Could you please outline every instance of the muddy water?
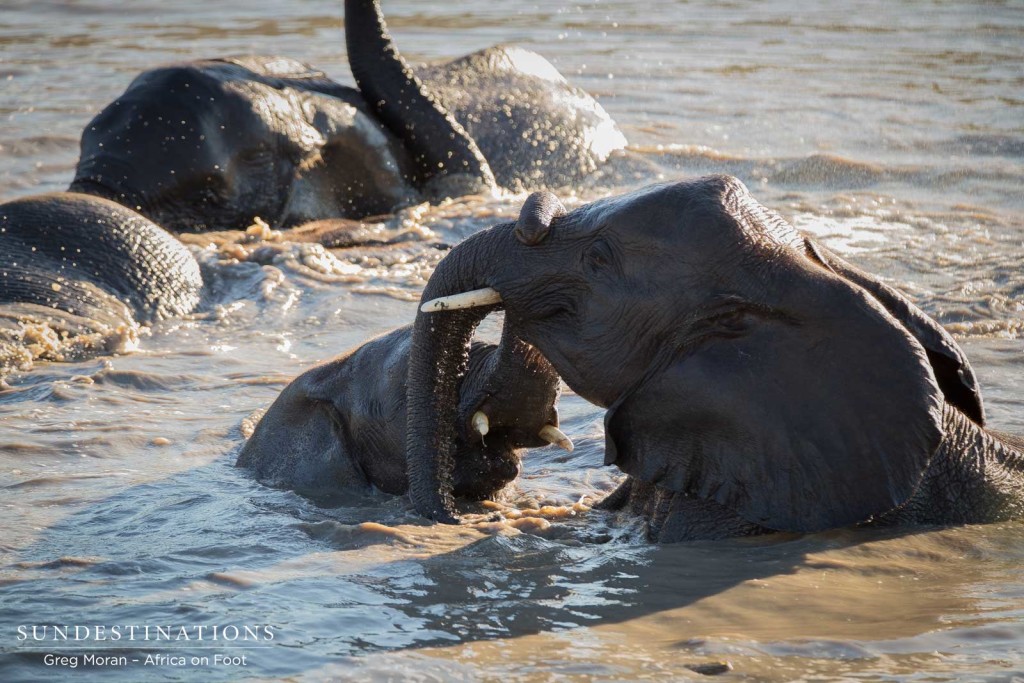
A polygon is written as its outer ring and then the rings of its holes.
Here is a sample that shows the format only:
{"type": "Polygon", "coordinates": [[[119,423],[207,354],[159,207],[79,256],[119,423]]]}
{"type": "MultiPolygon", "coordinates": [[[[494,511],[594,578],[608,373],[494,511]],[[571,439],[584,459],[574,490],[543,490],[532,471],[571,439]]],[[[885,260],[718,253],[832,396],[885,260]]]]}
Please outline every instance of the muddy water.
{"type": "MultiPolygon", "coordinates": [[[[517,525],[489,522],[490,509],[472,508],[471,522],[459,528],[424,526],[399,499],[372,498],[329,509],[255,483],[231,467],[248,419],[303,368],[411,319],[417,294],[442,252],[436,248],[517,212],[522,196],[407,210],[379,229],[416,232],[420,239],[396,248],[327,251],[266,233],[273,256],[247,260],[248,245],[195,250],[205,264],[211,292],[200,314],[142,331],[137,353],[48,365],[9,377],[10,389],[0,394],[0,680],[55,680],[72,672],[44,663],[45,652],[82,656],[86,644],[18,641],[18,625],[270,625],[275,639],[216,650],[181,641],[156,645],[108,641],[102,653],[141,661],[90,672],[107,680],[327,679],[380,680],[620,680],[701,678],[686,666],[730,661],[735,679],[1003,680],[1024,672],[1024,523],[904,532],[853,531],[649,548],[633,525],[574,505],[614,487],[617,473],[602,467],[601,413],[570,394],[562,402],[563,423],[579,448],[570,456],[554,449],[534,450],[503,505],[532,511],[517,525]],[[145,654],[182,654],[246,656],[246,666],[142,665],[145,654]]],[[[1024,194],[1021,190],[1024,150],[1024,13],[1013,3],[948,4],[867,2],[837,10],[822,2],[795,11],[790,3],[667,2],[432,3],[386,0],[392,30],[413,60],[439,59],[507,40],[538,50],[600,100],[622,125],[633,147],[565,200],[572,203],[659,180],[721,170],[740,176],[761,199],[856,263],[888,277],[957,335],[980,374],[993,426],[1024,433],[1024,194]]],[[[139,69],[172,60],[251,52],[276,52],[308,60],[347,83],[338,2],[203,2],[7,0],[0,23],[0,200],[65,187],[71,177],[80,129],[139,69]]]]}

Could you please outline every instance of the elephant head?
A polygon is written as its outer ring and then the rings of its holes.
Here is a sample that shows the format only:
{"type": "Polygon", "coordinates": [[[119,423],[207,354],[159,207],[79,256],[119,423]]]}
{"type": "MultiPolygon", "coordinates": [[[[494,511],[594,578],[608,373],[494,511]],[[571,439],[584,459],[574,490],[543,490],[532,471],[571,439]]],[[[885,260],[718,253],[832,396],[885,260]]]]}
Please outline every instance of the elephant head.
{"type": "Polygon", "coordinates": [[[416,198],[406,180],[413,172],[401,143],[384,129],[358,94],[327,79],[324,74],[303,63],[284,58],[252,56],[181,63],[146,71],[133,80],[125,92],[98,114],[82,133],[80,158],[71,190],[116,200],[171,230],[245,229],[257,215],[274,226],[284,227],[320,218],[355,217],[387,212],[416,198]]]}
{"type": "Polygon", "coordinates": [[[692,181],[658,185],[565,212],[555,197],[541,192],[529,197],[517,223],[497,226],[466,239],[442,261],[428,283],[415,325],[409,380],[408,459],[412,497],[421,513],[446,522],[453,519],[443,483],[450,438],[444,417],[473,327],[485,313],[502,307],[515,334],[540,350],[577,395],[606,408],[606,460],[639,480],[721,503],[751,523],[778,530],[812,531],[860,522],[903,504],[915,490],[940,440],[944,400],[981,423],[983,414],[976,380],[960,349],[944,330],[898,293],[813,243],[755,200],[737,179],[714,175],[692,181]]]}
{"type": "MultiPolygon", "coordinates": [[[[404,494],[408,488],[405,445],[406,427],[406,378],[411,345],[411,330],[407,325],[302,373],[281,392],[241,451],[237,464],[252,469],[262,482],[316,495],[373,486],[389,494],[404,494]]],[[[479,500],[493,495],[518,476],[523,449],[555,444],[572,451],[572,443],[558,428],[557,402],[560,391],[560,379],[546,359],[532,347],[515,338],[507,327],[500,344],[474,342],[466,354],[467,372],[457,380],[458,401],[451,426],[455,435],[454,453],[448,468],[447,489],[457,497],[479,500]]]]}

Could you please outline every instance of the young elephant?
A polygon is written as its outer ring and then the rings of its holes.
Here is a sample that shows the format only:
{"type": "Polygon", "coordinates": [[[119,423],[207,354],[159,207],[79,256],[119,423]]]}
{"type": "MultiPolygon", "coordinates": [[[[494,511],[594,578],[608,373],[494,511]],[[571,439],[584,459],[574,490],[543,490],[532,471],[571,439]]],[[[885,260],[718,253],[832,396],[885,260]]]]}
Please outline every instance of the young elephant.
{"type": "MultiPolygon", "coordinates": [[[[649,519],[652,539],[663,541],[720,537],[767,531],[816,531],[870,522],[909,524],[979,523],[1024,516],[1024,457],[1019,439],[986,430],[980,390],[968,360],[950,335],[897,291],[832,254],[753,199],[737,178],[713,176],[685,182],[662,184],[565,212],[553,194],[536,193],[525,205],[518,221],[477,233],[454,248],[432,273],[415,326],[409,390],[409,471],[436,471],[438,432],[448,427],[413,417],[447,401],[448,376],[460,370],[460,349],[483,314],[504,307],[507,327],[542,352],[577,395],[606,408],[606,464],[618,465],[630,478],[604,505],[629,508],[649,519]]],[[[428,476],[413,478],[411,495],[421,513],[449,522],[454,517],[428,476]]]]}
{"type": "MultiPolygon", "coordinates": [[[[409,488],[406,472],[406,381],[412,330],[407,325],[302,373],[280,393],[242,450],[235,465],[251,469],[261,482],[311,495],[323,495],[343,490],[376,488],[389,494],[402,494],[409,488]]],[[[455,456],[450,478],[444,486],[456,496],[478,501],[491,496],[519,475],[520,448],[555,444],[572,451],[572,443],[559,429],[556,407],[560,380],[548,362],[534,348],[508,335],[497,345],[476,341],[469,350],[467,373],[457,383],[458,404],[451,406],[456,423],[455,456]]]]}

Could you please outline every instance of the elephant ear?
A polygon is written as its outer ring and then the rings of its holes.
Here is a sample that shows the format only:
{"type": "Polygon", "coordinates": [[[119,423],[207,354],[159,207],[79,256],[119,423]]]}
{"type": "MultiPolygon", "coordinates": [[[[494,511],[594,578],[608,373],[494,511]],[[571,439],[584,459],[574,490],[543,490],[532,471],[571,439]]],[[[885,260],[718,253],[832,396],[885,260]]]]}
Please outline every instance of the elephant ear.
{"type": "Polygon", "coordinates": [[[779,307],[747,315],[743,325],[726,334],[708,337],[652,370],[634,390],[620,397],[606,414],[606,459],[639,480],[719,502],[748,521],[775,530],[816,531],[859,523],[904,504],[913,495],[941,438],[942,398],[923,347],[879,304],[861,288],[804,261],[802,284],[784,291],[779,307]]]}
{"type": "Polygon", "coordinates": [[[946,400],[979,425],[984,426],[985,416],[980,387],[973,370],[963,351],[948,332],[899,292],[885,284],[872,275],[848,263],[829,250],[805,237],[806,251],[811,258],[831,271],[866,290],[915,337],[925,350],[940,388],[946,400]]]}

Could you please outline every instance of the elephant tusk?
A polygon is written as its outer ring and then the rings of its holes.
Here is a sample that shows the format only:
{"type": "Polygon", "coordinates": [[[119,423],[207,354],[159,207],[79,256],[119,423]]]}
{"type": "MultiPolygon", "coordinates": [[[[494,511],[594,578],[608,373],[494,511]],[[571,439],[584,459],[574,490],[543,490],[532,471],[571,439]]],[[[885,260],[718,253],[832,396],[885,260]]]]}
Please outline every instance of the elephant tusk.
{"type": "Polygon", "coordinates": [[[481,411],[476,411],[472,417],[472,425],[475,431],[481,435],[481,437],[486,436],[489,431],[489,420],[486,414],[481,411]]]}
{"type": "Polygon", "coordinates": [[[501,295],[491,287],[480,289],[444,297],[436,298],[421,305],[420,310],[425,313],[471,308],[496,304],[502,301],[501,295]]]}
{"type": "Polygon", "coordinates": [[[574,451],[574,445],[569,437],[555,426],[550,424],[544,426],[539,432],[539,436],[550,444],[556,445],[568,452],[574,451]]]}

